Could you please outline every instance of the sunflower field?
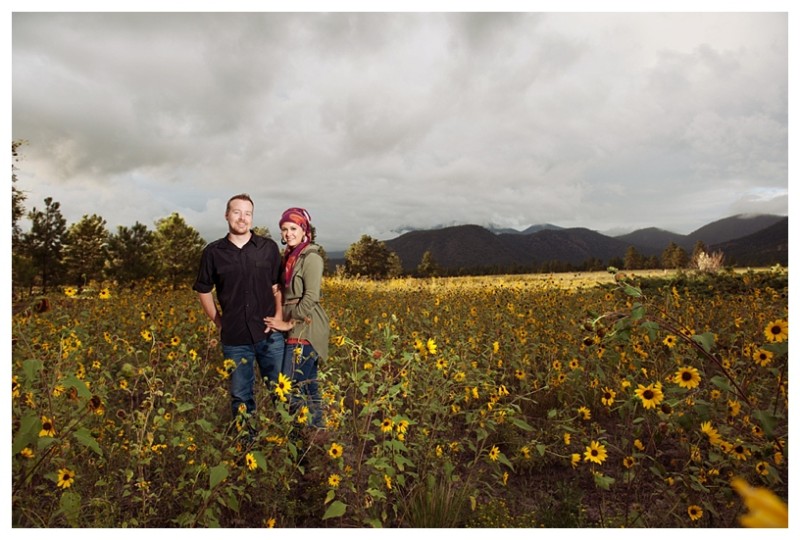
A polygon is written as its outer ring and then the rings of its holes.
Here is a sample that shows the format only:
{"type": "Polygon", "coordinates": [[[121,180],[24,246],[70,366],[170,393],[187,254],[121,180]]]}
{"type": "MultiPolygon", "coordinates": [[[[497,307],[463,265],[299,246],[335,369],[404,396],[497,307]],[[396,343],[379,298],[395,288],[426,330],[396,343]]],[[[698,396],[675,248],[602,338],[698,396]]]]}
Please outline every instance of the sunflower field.
{"type": "Polygon", "coordinates": [[[331,319],[331,353],[319,368],[327,430],[318,433],[307,428],[308,409],[289,414],[290,381],[257,385],[257,414],[230,418],[228,383],[231,368],[193,290],[147,282],[124,288],[102,285],[15,300],[12,321],[12,526],[17,527],[483,527],[698,527],[787,526],[788,472],[788,275],[785,269],[644,277],[610,270],[603,279],[537,275],[371,281],[325,277],[322,302],[331,319]]]}

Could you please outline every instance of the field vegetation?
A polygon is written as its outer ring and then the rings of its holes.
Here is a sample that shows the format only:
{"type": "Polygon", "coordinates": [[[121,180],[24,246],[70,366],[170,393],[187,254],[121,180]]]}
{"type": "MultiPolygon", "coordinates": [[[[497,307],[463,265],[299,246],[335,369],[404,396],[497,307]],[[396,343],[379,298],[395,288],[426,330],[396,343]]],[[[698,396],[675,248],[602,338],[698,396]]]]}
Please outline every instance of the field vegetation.
{"type": "Polygon", "coordinates": [[[12,524],[17,527],[689,527],[785,526],[788,488],[788,277],[783,268],[747,272],[626,274],[619,272],[372,281],[327,277],[322,300],[331,318],[331,357],[320,367],[328,430],[323,435],[304,428],[307,410],[291,417],[286,400],[291,385],[258,387],[258,411],[255,417],[230,419],[228,390],[229,366],[190,286],[143,281],[124,286],[96,283],[16,298],[12,320],[12,524]],[[255,442],[247,442],[248,427],[257,430],[255,442]]]}

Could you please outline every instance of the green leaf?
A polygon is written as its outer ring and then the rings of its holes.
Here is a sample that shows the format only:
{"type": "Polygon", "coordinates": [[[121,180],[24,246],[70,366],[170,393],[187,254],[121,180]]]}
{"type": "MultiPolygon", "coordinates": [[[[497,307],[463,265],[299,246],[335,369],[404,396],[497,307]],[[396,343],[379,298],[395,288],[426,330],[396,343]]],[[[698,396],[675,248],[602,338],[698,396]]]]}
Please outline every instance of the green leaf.
{"type": "Polygon", "coordinates": [[[23,362],[23,369],[27,380],[33,382],[37,379],[38,372],[42,370],[43,365],[41,361],[34,359],[30,359],[23,362]]]}
{"type": "Polygon", "coordinates": [[[408,459],[401,455],[394,455],[394,462],[397,467],[400,471],[404,471],[406,466],[411,466],[413,468],[414,462],[408,459]]]}
{"type": "Polygon", "coordinates": [[[79,379],[74,375],[70,375],[65,378],[64,383],[65,387],[75,388],[79,396],[83,398],[91,398],[91,392],[85,382],[79,379]]]}
{"type": "Polygon", "coordinates": [[[190,403],[183,403],[178,406],[176,410],[177,413],[182,413],[187,411],[195,409],[195,405],[190,403]]]}
{"type": "Polygon", "coordinates": [[[625,294],[626,294],[633,297],[641,297],[642,293],[640,289],[627,284],[625,284],[624,289],[625,294]]]}
{"type": "Polygon", "coordinates": [[[100,456],[104,456],[102,450],[96,440],[88,429],[84,427],[80,427],[73,434],[76,440],[80,443],[93,451],[100,456]]]}
{"type": "Polygon", "coordinates": [[[498,457],[498,461],[503,464],[505,465],[513,471],[514,469],[513,465],[512,464],[503,453],[500,453],[498,457]]]}
{"type": "Polygon", "coordinates": [[[12,448],[12,454],[16,454],[27,446],[37,442],[38,432],[41,428],[40,418],[35,413],[27,412],[20,421],[20,427],[14,437],[12,448]]]}
{"type": "Polygon", "coordinates": [[[645,307],[641,304],[636,303],[634,306],[631,313],[631,320],[635,321],[643,318],[646,312],[645,307]]]}
{"type": "Polygon", "coordinates": [[[345,514],[347,505],[340,501],[336,500],[330,504],[323,516],[323,520],[340,517],[345,514]]]}
{"type": "Polygon", "coordinates": [[[536,448],[540,456],[544,456],[547,448],[545,444],[540,443],[536,445],[536,448]]]}
{"type": "Polygon", "coordinates": [[[511,417],[510,420],[515,426],[525,431],[531,432],[533,429],[530,425],[523,420],[519,418],[515,417],[511,417]]]}
{"type": "Polygon", "coordinates": [[[641,324],[641,328],[647,331],[651,341],[656,341],[658,331],[661,327],[657,323],[650,321],[641,324]]]}
{"type": "Polygon", "coordinates": [[[267,466],[265,457],[262,451],[253,451],[252,454],[259,468],[265,471],[267,470],[267,466]]]}
{"type": "Polygon", "coordinates": [[[773,353],[776,358],[780,357],[788,353],[788,342],[777,343],[767,344],[761,347],[773,353]]]}
{"type": "Polygon", "coordinates": [[[757,419],[761,426],[767,439],[772,439],[774,431],[778,423],[779,419],[768,412],[763,410],[757,410],[753,412],[753,416],[757,419]]]}
{"type": "Polygon", "coordinates": [[[225,479],[229,473],[227,465],[222,463],[210,469],[210,489],[212,489],[225,479]]]}
{"type": "Polygon", "coordinates": [[[711,383],[723,390],[728,391],[732,391],[732,388],[729,383],[728,379],[720,375],[716,375],[710,379],[711,383]]]}
{"type": "Polygon", "coordinates": [[[80,495],[72,491],[65,491],[60,498],[60,511],[62,512],[70,526],[74,527],[78,527],[79,525],[78,519],[80,515],[81,498],[80,495]]]}
{"type": "Polygon", "coordinates": [[[701,345],[705,352],[710,353],[713,347],[714,343],[714,334],[710,332],[705,333],[692,336],[692,340],[696,342],[701,345]]]}
{"type": "Polygon", "coordinates": [[[335,499],[335,490],[331,489],[327,492],[326,497],[324,503],[326,505],[335,499]]]}
{"type": "Polygon", "coordinates": [[[602,489],[609,490],[611,486],[615,481],[613,477],[601,475],[595,475],[594,478],[596,486],[602,489]]]}
{"type": "Polygon", "coordinates": [[[208,421],[204,419],[199,419],[194,422],[206,433],[213,433],[215,430],[215,426],[208,421]]]}

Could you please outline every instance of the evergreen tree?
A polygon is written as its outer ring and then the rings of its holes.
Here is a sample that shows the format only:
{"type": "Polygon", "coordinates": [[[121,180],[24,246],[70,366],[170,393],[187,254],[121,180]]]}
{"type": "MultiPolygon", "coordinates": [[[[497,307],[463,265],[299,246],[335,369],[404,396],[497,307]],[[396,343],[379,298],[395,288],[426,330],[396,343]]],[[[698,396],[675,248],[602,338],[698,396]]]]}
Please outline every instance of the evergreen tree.
{"type": "Polygon", "coordinates": [[[173,212],[170,216],[157,221],[154,240],[154,252],[159,265],[159,273],[175,287],[181,282],[185,282],[195,277],[205,243],[197,230],[187,224],[183,218],[177,213],[173,212]]]}
{"type": "Polygon", "coordinates": [[[689,261],[686,251],[674,242],[670,242],[670,243],[662,254],[661,261],[663,268],[672,268],[677,269],[686,267],[689,261]]]}
{"type": "Polygon", "coordinates": [[[98,281],[102,280],[107,253],[109,234],[106,228],[106,221],[94,213],[92,216],[84,215],[81,220],[71,225],[67,231],[63,248],[63,262],[66,280],[80,288],[94,280],[98,281]]]}
{"type": "Polygon", "coordinates": [[[19,160],[18,148],[24,143],[21,141],[12,141],[12,173],[11,177],[12,183],[12,245],[14,248],[18,244],[21,234],[21,230],[18,223],[25,213],[24,202],[26,198],[25,193],[18,189],[15,184],[17,180],[15,172],[17,168],[14,163],[19,160]]]}
{"type": "Polygon", "coordinates": [[[12,258],[12,284],[31,288],[38,273],[29,252],[23,247],[22,238],[22,231],[18,222],[25,216],[24,202],[26,198],[25,193],[16,187],[17,178],[15,172],[17,168],[15,164],[19,158],[18,148],[22,145],[24,141],[12,141],[12,173],[11,177],[12,183],[12,234],[11,238],[12,258]]]}
{"type": "Polygon", "coordinates": [[[352,244],[345,252],[345,271],[347,275],[366,277],[374,279],[382,279],[399,276],[402,271],[401,263],[397,254],[388,249],[384,243],[367,235],[363,235],[357,243],[352,244]]]}
{"type": "Polygon", "coordinates": [[[116,234],[110,235],[106,268],[107,275],[121,282],[130,282],[157,276],[158,266],[154,253],[155,234],[143,224],[137,221],[132,227],[119,226],[116,234]]]}
{"type": "Polygon", "coordinates": [[[268,227],[261,227],[257,226],[252,229],[253,233],[259,236],[261,236],[267,238],[272,238],[268,227]]]}
{"type": "Polygon", "coordinates": [[[708,250],[705,244],[702,240],[697,240],[694,246],[692,253],[692,259],[696,258],[699,253],[708,253],[708,250]]]}
{"type": "Polygon", "coordinates": [[[624,268],[627,270],[641,269],[644,267],[644,263],[643,256],[639,252],[634,246],[629,246],[626,251],[624,258],[624,268]]]}
{"type": "Polygon", "coordinates": [[[428,250],[423,253],[421,261],[417,268],[416,274],[421,277],[429,277],[438,275],[440,271],[438,265],[435,261],[431,252],[428,250]]]}
{"type": "Polygon", "coordinates": [[[48,286],[59,283],[62,273],[63,266],[61,260],[63,245],[66,234],[66,221],[63,217],[60,210],[60,203],[54,201],[49,197],[44,200],[45,208],[42,212],[34,207],[29,213],[28,216],[32,223],[30,232],[23,235],[24,253],[30,257],[32,266],[40,281],[44,293],[48,286]]]}

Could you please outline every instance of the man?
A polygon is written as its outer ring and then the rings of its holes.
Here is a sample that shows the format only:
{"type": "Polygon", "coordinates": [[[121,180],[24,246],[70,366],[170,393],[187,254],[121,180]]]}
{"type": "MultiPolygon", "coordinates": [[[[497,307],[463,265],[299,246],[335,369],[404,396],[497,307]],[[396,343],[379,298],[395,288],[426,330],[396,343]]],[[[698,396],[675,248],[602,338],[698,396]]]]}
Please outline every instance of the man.
{"type": "Polygon", "coordinates": [[[279,247],[273,240],[256,235],[251,231],[254,205],[249,195],[241,194],[232,197],[227,203],[225,215],[229,230],[226,236],[207,245],[203,252],[197,278],[193,288],[198,294],[202,309],[220,330],[224,358],[233,360],[237,368],[231,373],[230,388],[233,418],[242,413],[253,414],[256,408],[254,396],[255,366],[257,361],[261,377],[275,383],[281,370],[284,351],[284,335],[275,331],[265,333],[264,317],[282,316],[280,284],[282,269],[279,247]],[[213,294],[214,289],[222,311],[218,310],[213,294]]]}

